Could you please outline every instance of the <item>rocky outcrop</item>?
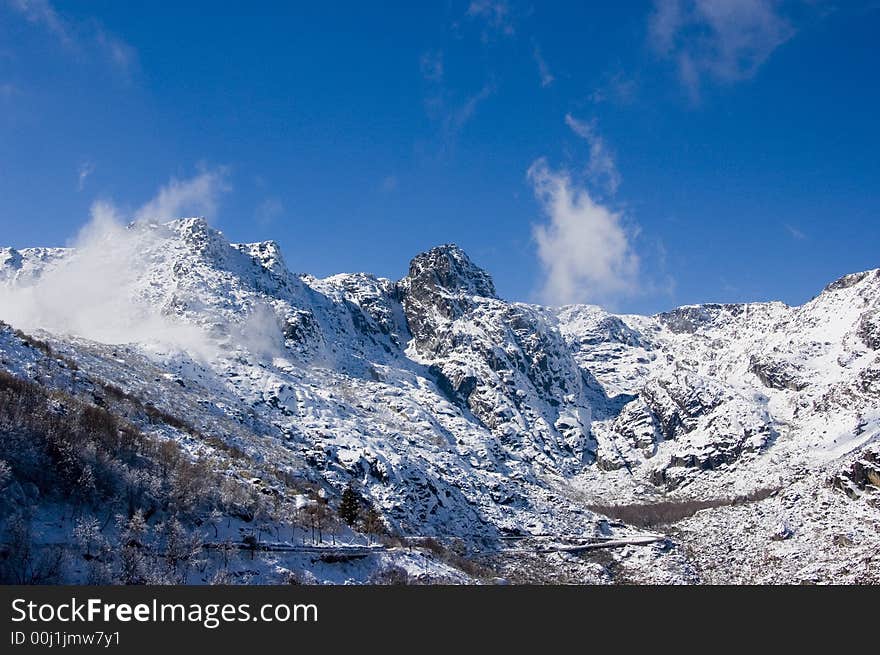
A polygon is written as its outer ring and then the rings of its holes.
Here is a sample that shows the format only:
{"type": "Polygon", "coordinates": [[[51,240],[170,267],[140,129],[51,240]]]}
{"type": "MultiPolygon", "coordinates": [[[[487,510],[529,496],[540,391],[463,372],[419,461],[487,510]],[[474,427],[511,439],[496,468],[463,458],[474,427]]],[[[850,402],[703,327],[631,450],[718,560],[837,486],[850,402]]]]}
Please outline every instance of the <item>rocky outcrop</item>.
{"type": "Polygon", "coordinates": [[[873,350],[880,350],[880,308],[863,313],[859,322],[857,333],[859,337],[867,347],[873,350]]]}
{"type": "Polygon", "coordinates": [[[432,249],[415,257],[410,264],[408,275],[399,283],[400,293],[410,330],[416,345],[420,350],[431,352],[443,347],[441,335],[448,324],[463,316],[475,307],[478,298],[495,299],[496,295],[494,284],[489,274],[473,264],[464,252],[452,243],[432,249]]]}
{"type": "Polygon", "coordinates": [[[749,364],[749,371],[755,374],[764,386],[774,389],[786,389],[794,391],[800,391],[807,387],[809,383],[802,379],[802,373],[798,366],[788,362],[763,358],[756,356],[751,356],[749,364]]]}
{"type": "Polygon", "coordinates": [[[867,448],[854,462],[830,477],[827,482],[833,487],[842,491],[853,498],[858,498],[868,486],[880,491],[880,447],[867,448]]]}
{"type": "Polygon", "coordinates": [[[475,265],[457,246],[446,245],[418,256],[411,262],[409,275],[399,283],[402,304],[412,338],[409,351],[427,364],[453,400],[466,406],[478,420],[495,434],[503,446],[516,454],[567,470],[582,466],[591,451],[589,435],[591,411],[583,375],[560,333],[553,313],[534,306],[498,300],[490,275],[475,265]]]}
{"type": "Polygon", "coordinates": [[[0,248],[0,271],[5,269],[9,272],[16,271],[22,267],[23,258],[20,252],[12,248],[0,248]]]}
{"type": "Polygon", "coordinates": [[[866,271],[848,274],[830,283],[824,288],[824,292],[831,292],[850,288],[872,276],[880,279],[880,270],[866,271]]]}
{"type": "Polygon", "coordinates": [[[655,317],[672,332],[676,334],[692,334],[703,328],[711,325],[724,314],[735,317],[741,315],[746,309],[746,305],[734,304],[706,304],[700,305],[680,307],[668,312],[659,314],[655,317]]]}

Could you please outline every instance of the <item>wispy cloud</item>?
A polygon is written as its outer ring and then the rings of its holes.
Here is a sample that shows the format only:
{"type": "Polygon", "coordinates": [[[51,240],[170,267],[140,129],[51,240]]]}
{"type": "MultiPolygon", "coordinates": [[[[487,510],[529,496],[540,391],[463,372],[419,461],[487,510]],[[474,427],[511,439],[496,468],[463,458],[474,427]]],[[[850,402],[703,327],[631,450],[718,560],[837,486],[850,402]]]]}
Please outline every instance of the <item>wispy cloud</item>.
{"type": "Polygon", "coordinates": [[[458,134],[462,128],[474,115],[479,105],[494,93],[494,86],[490,84],[486,84],[476,93],[468,97],[459,105],[452,108],[446,115],[443,121],[444,127],[444,132],[449,136],[454,136],[458,134]]]}
{"type": "Polygon", "coordinates": [[[90,50],[97,53],[107,61],[117,70],[127,75],[131,73],[136,64],[137,56],[135,49],[119,37],[107,31],[98,21],[93,19],[81,22],[73,21],[60,14],[49,0],[6,0],[6,4],[15,12],[28,22],[44,29],[56,38],[62,46],[70,50],[80,52],[90,50]]]}
{"type": "Polygon", "coordinates": [[[488,29],[483,32],[483,41],[489,40],[490,32],[503,34],[505,36],[514,36],[515,30],[510,5],[506,0],[474,0],[469,4],[466,14],[469,18],[482,20],[488,29]]]}
{"type": "Polygon", "coordinates": [[[72,46],[75,42],[71,27],[66,20],[61,17],[48,0],[7,0],[7,4],[14,10],[31,23],[42,26],[54,35],[66,45],[72,46]]]}
{"type": "Polygon", "coordinates": [[[265,226],[270,224],[283,215],[285,209],[283,202],[279,198],[272,196],[264,199],[257,207],[255,213],[255,218],[261,225],[265,226]]]}
{"type": "Polygon", "coordinates": [[[80,192],[83,190],[87,179],[94,171],[94,165],[88,161],[84,161],[78,166],[77,173],[77,188],[80,192]]]}
{"type": "Polygon", "coordinates": [[[424,79],[430,82],[439,82],[443,80],[444,74],[444,69],[443,52],[439,50],[430,50],[423,53],[420,59],[420,70],[424,79]]]}
{"type": "MultiPolygon", "coordinates": [[[[96,341],[113,344],[138,342],[160,356],[169,352],[184,352],[200,360],[210,360],[239,347],[269,359],[281,350],[277,319],[270,305],[255,304],[247,313],[234,317],[228,314],[214,316],[217,324],[225,328],[212,333],[198,324],[181,320],[176,312],[163,311],[172,297],[145,294],[139,285],[157,264],[157,254],[167,247],[168,232],[154,229],[130,229],[115,206],[106,201],[92,204],[90,221],[81,229],[73,244],[75,251],[40,276],[31,284],[19,286],[0,286],[0,317],[23,329],[43,329],[62,334],[74,334],[96,341]]],[[[189,292],[179,289],[169,290],[176,302],[189,292]]],[[[154,202],[160,203],[161,190],[154,202]]]]}
{"type": "Polygon", "coordinates": [[[137,66],[137,53],[135,49],[126,42],[119,38],[107,32],[102,27],[98,26],[95,29],[95,42],[114,66],[119,70],[128,74],[137,66]]]}
{"type": "Polygon", "coordinates": [[[797,227],[790,224],[784,224],[785,229],[793,239],[798,240],[805,240],[807,237],[807,235],[797,227]]]}
{"type": "Polygon", "coordinates": [[[611,195],[615,194],[620,186],[621,180],[614,158],[596,127],[595,121],[588,122],[576,119],[570,114],[566,114],[565,123],[573,132],[586,141],[589,147],[589,158],[586,168],[586,172],[594,184],[598,185],[611,195]]]}
{"type": "Polygon", "coordinates": [[[541,84],[543,88],[549,87],[554,81],[555,77],[551,72],[547,63],[542,54],[540,47],[534,42],[532,51],[533,57],[537,65],[541,84]]]}
{"type": "Polygon", "coordinates": [[[723,82],[734,82],[752,77],[773,51],[792,37],[797,30],[782,13],[780,3],[773,0],[654,0],[654,10],[649,21],[649,36],[652,47],[661,56],[675,63],[680,80],[693,98],[698,100],[703,79],[707,77],[723,82]]]}
{"type": "Polygon", "coordinates": [[[11,83],[2,83],[0,86],[0,99],[9,99],[16,95],[20,93],[18,87],[11,83]]]}
{"type": "Polygon", "coordinates": [[[399,181],[397,176],[392,174],[385,177],[382,181],[380,186],[380,190],[385,193],[390,193],[396,190],[399,185],[399,181]]]}
{"type": "Polygon", "coordinates": [[[629,76],[619,69],[604,75],[602,80],[590,95],[590,101],[595,104],[610,103],[623,106],[632,104],[636,98],[638,91],[638,82],[636,78],[629,76]]]}
{"type": "Polygon", "coordinates": [[[632,246],[632,235],[624,228],[622,215],[597,202],[586,188],[577,187],[567,170],[552,170],[543,157],[533,163],[526,174],[549,222],[534,226],[533,233],[544,278],[541,290],[542,302],[553,305],[589,302],[613,302],[616,298],[636,293],[640,261],[632,246]]]}
{"type": "Polygon", "coordinates": [[[490,97],[495,91],[495,86],[492,82],[488,82],[478,91],[468,96],[463,96],[451,90],[444,82],[441,63],[439,70],[437,64],[437,60],[430,60],[426,67],[429,74],[425,74],[425,57],[423,56],[422,71],[428,86],[425,101],[425,108],[429,118],[438,123],[444,142],[448,145],[456,138],[466,124],[473,118],[480,104],[490,97]]]}
{"type": "Polygon", "coordinates": [[[216,212],[220,196],[230,188],[227,183],[228,171],[224,166],[210,170],[205,170],[192,178],[181,180],[173,177],[165,186],[160,188],[156,196],[137,210],[134,214],[135,221],[152,221],[159,222],[187,216],[198,215],[213,216],[216,212]]]}
{"type": "MultiPolygon", "coordinates": [[[[211,358],[228,349],[228,344],[223,347],[202,328],[179,321],[175,315],[164,312],[154,299],[148,300],[135,290],[139,282],[155,263],[155,253],[165,244],[162,230],[130,229],[126,225],[132,221],[148,223],[180,217],[197,209],[213,212],[221,192],[226,188],[223,169],[203,172],[187,180],[172,179],[158,190],[155,196],[134,212],[120,210],[111,200],[100,200],[92,203],[89,222],[80,230],[73,244],[76,252],[45,273],[31,285],[0,288],[0,313],[3,319],[23,328],[41,328],[61,333],[75,334],[106,343],[139,342],[160,348],[186,351],[197,358],[211,358]]],[[[257,310],[240,322],[232,322],[227,331],[237,343],[256,352],[263,352],[260,324],[265,321],[257,310]]]]}

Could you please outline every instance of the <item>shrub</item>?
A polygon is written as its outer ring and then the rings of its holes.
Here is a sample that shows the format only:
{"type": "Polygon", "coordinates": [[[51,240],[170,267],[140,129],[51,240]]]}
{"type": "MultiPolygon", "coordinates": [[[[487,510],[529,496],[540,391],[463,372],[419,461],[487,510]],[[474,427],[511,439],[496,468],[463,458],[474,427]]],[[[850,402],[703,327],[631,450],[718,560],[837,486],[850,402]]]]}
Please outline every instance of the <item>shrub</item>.
{"type": "Polygon", "coordinates": [[[671,525],[691,516],[702,510],[706,509],[737,505],[764,500],[777,492],[779,488],[762,488],[745,495],[730,498],[699,500],[676,500],[651,503],[642,503],[611,505],[591,505],[587,507],[592,511],[637,527],[655,527],[671,525]]]}
{"type": "Polygon", "coordinates": [[[373,574],[369,579],[369,583],[375,585],[406,585],[410,584],[410,578],[408,572],[402,567],[395,565],[387,565],[373,574]]]}

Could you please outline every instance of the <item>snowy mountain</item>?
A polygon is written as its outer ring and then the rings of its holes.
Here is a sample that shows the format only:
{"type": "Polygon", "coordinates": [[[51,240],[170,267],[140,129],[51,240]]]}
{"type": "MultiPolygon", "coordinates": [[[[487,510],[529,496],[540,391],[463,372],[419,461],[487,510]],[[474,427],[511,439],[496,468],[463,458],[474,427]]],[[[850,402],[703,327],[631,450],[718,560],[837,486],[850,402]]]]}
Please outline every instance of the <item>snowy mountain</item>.
{"type": "MultiPolygon", "coordinates": [[[[491,276],[453,244],[416,255],[402,281],[348,273],[322,279],[291,273],[276,243],[231,244],[201,218],[96,229],[74,249],[0,249],[0,318],[11,326],[0,329],[0,367],[10,375],[84,404],[120,414],[148,438],[177,445],[187,461],[202,462],[220,479],[273,500],[264,511],[267,534],[291,547],[250,577],[273,582],[271,570],[308,571],[308,579],[365,581],[381,566],[393,565],[428,579],[599,582],[878,581],[880,574],[880,319],[880,269],[846,276],[799,308],[776,303],[688,306],[653,316],[614,315],[594,306],[543,307],[498,299],[491,276]],[[409,543],[336,568],[280,535],[279,515],[308,531],[300,510],[317,502],[335,509],[350,482],[381,517],[383,530],[409,543]],[[753,556],[746,567],[740,548],[728,549],[733,534],[753,556]],[[661,506],[668,515],[652,521],[644,518],[661,506]]],[[[37,491],[7,444],[8,480],[45,534],[71,529],[59,499],[37,491]]],[[[155,493],[146,527],[176,514],[193,526],[203,525],[206,506],[179,512],[155,493]]],[[[237,540],[260,522],[223,501],[229,539],[237,540]]],[[[368,531],[362,523],[337,530],[339,540],[353,543],[368,531]]],[[[11,443],[16,425],[0,423],[0,437],[11,443]]]]}

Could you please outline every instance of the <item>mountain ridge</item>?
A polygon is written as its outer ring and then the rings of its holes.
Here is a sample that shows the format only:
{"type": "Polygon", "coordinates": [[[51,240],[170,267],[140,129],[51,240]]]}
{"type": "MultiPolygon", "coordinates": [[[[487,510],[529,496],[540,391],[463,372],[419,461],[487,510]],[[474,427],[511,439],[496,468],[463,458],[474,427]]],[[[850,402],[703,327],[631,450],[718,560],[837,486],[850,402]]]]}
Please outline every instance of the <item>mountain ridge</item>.
{"type": "MultiPolygon", "coordinates": [[[[499,300],[491,276],[452,243],[414,256],[405,278],[395,281],[359,272],[319,278],[290,272],[277,242],[231,244],[202,218],[107,230],[77,249],[0,251],[0,318],[30,330],[52,322],[40,335],[81,370],[184,419],[214,440],[262,459],[269,451],[285,467],[336,496],[351,481],[382,510],[391,530],[404,534],[463,540],[469,549],[500,548],[504,535],[591,534],[603,523],[590,506],[747,495],[769,487],[784,489],[813,477],[810,493],[829,495],[844,515],[874,512],[873,450],[880,439],[879,269],[851,274],[834,281],[808,303],[793,308],[779,302],[691,305],[649,316],[615,315],[590,304],[549,307],[499,300]],[[99,315],[111,307],[118,317],[115,333],[91,315],[90,301],[99,315]],[[33,297],[66,299],[58,309],[33,302],[33,297]],[[59,326],[82,329],[79,336],[67,336],[59,326]]],[[[619,555],[640,580],[692,581],[693,573],[676,544],[619,555]]],[[[50,386],[59,384],[50,363],[33,361],[7,332],[0,345],[4,369],[50,386]]],[[[785,519],[803,526],[788,543],[807,547],[809,531],[827,529],[803,499],[785,519]]],[[[624,538],[636,529],[622,524],[611,531],[624,538]]],[[[590,562],[574,567],[590,580],[590,562]]]]}

